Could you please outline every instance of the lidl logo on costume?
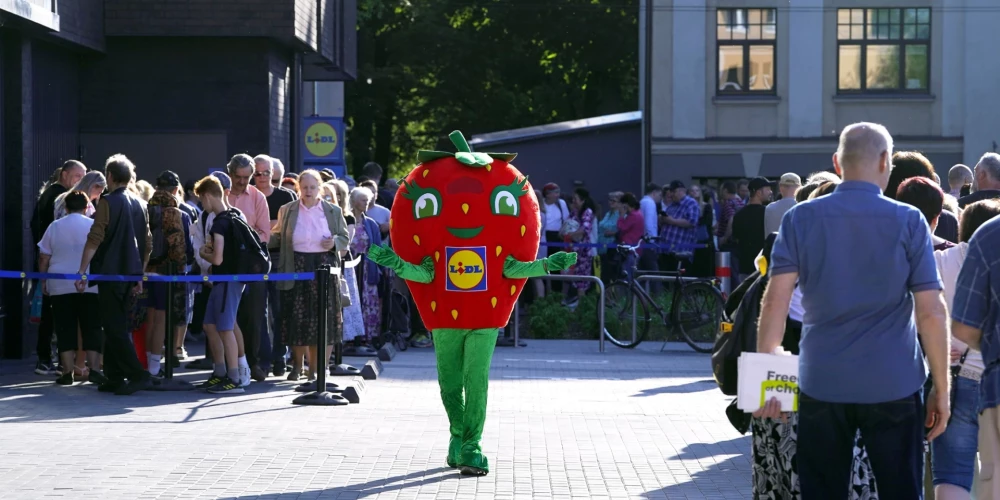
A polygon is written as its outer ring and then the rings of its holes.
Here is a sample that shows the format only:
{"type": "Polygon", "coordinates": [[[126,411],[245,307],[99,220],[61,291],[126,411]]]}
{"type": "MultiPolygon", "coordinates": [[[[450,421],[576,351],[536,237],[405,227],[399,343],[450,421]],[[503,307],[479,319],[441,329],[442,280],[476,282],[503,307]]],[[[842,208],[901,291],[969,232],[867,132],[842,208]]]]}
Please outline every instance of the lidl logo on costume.
{"type": "Polygon", "coordinates": [[[486,267],[486,247],[446,247],[447,271],[446,290],[466,292],[487,290],[486,267]]]}

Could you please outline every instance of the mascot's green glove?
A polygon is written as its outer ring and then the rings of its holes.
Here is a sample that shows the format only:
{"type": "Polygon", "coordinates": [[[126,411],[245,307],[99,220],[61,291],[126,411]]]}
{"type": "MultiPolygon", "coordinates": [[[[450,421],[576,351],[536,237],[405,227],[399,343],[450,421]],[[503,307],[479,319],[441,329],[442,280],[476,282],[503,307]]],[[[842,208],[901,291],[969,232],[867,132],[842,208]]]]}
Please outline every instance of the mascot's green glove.
{"type": "Polygon", "coordinates": [[[368,251],[367,258],[379,265],[390,269],[397,272],[402,268],[403,261],[392,249],[387,246],[371,245],[368,251]]]}
{"type": "Polygon", "coordinates": [[[558,252],[545,259],[548,272],[556,272],[564,270],[574,265],[577,261],[577,253],[558,252]]]}
{"type": "Polygon", "coordinates": [[[428,256],[423,259],[420,265],[414,265],[404,261],[390,248],[386,246],[372,245],[368,251],[368,259],[395,272],[397,276],[409,281],[424,283],[429,283],[433,280],[434,272],[433,260],[428,256]]]}

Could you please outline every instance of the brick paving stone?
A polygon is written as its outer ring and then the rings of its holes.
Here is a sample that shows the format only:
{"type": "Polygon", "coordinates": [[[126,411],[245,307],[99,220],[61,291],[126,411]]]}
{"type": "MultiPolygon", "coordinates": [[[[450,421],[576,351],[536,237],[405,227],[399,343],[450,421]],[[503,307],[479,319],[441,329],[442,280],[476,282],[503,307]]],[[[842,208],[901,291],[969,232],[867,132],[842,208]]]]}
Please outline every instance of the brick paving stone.
{"type": "MultiPolygon", "coordinates": [[[[729,499],[750,497],[749,438],[737,434],[723,414],[727,401],[711,379],[709,357],[672,344],[662,354],[657,343],[625,351],[609,345],[606,354],[597,353],[597,341],[532,341],[527,348],[498,348],[493,361],[488,418],[482,443],[493,469],[485,478],[463,478],[443,464],[448,442],[446,418],[439,397],[433,353],[430,349],[410,349],[386,364],[381,379],[369,382],[361,404],[344,407],[309,407],[292,405],[293,384],[276,378],[252,385],[246,394],[217,397],[200,392],[170,393],[143,392],[129,398],[102,394],[87,384],[58,388],[49,378],[33,375],[29,362],[0,362],[0,493],[0,498],[205,499],[377,499],[381,500],[580,499],[729,499]]],[[[180,379],[199,382],[206,374],[180,370],[180,379]]],[[[346,358],[359,365],[364,359],[346,358]]]]}

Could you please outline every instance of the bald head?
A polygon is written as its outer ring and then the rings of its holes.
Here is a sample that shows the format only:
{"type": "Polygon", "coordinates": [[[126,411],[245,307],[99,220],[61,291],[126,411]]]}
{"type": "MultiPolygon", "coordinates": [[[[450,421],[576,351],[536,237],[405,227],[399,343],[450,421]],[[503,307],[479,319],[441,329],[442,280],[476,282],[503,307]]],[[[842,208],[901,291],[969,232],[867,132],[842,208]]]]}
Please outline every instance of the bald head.
{"type": "Polygon", "coordinates": [[[861,180],[877,184],[884,189],[889,175],[893,145],[892,137],[884,126],[873,123],[862,122],[847,126],[841,133],[838,149],[834,157],[834,166],[845,180],[861,180]]]}

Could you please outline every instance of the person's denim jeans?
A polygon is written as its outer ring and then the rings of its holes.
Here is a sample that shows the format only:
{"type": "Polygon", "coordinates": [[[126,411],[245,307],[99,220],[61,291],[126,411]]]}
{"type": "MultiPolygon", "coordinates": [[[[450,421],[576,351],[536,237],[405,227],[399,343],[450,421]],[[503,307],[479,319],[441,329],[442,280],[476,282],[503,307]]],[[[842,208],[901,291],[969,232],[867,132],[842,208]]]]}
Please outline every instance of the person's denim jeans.
{"type": "Polygon", "coordinates": [[[849,497],[852,467],[854,438],[860,429],[877,483],[880,498],[923,500],[924,441],[923,426],[925,412],[922,391],[918,392],[898,400],[872,404],[835,403],[820,401],[802,393],[799,402],[799,427],[797,457],[802,498],[809,500],[827,499],[840,500],[849,497]]]}
{"type": "Polygon", "coordinates": [[[979,418],[978,407],[980,398],[979,393],[980,382],[964,377],[955,377],[953,381],[954,401],[951,418],[945,432],[931,443],[932,449],[931,461],[934,485],[949,484],[961,487],[969,491],[972,487],[974,470],[977,466],[976,457],[978,450],[979,418]]]}

